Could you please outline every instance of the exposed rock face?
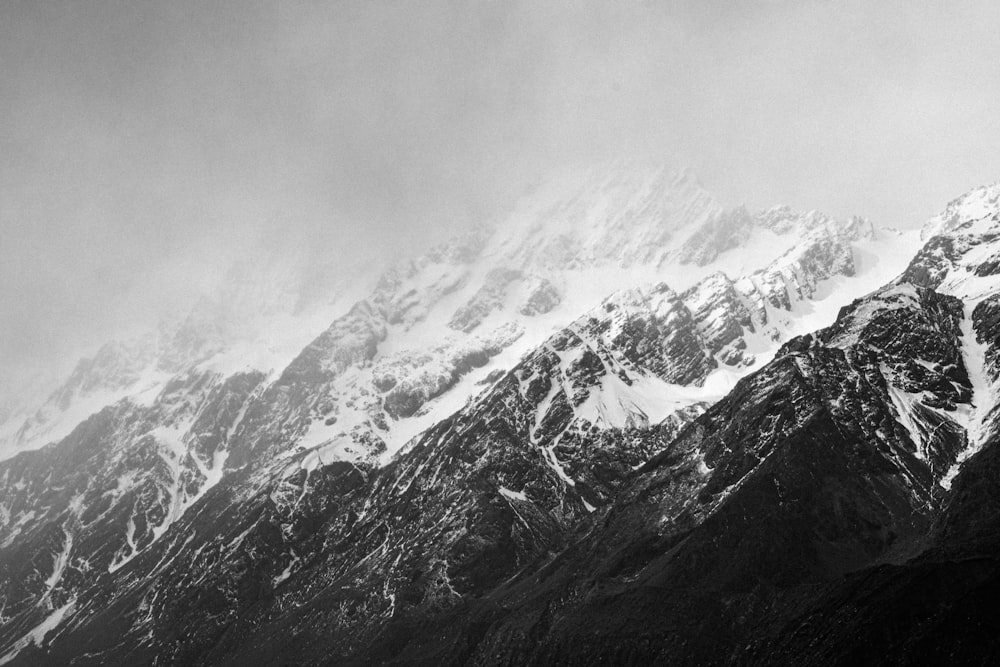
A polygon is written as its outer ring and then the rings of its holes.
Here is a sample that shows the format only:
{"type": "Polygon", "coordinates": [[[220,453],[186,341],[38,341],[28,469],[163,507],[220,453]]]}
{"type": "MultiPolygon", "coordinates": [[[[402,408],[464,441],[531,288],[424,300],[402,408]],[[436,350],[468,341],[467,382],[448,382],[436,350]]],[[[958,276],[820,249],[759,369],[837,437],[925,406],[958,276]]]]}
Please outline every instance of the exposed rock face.
{"type": "MultiPolygon", "coordinates": [[[[867,224],[775,209],[759,214],[721,211],[687,174],[590,175],[570,195],[541,192],[503,225],[469,234],[384,274],[366,296],[332,322],[278,372],[211,370],[217,343],[175,346],[167,378],[96,413],[60,441],[0,463],[0,656],[25,664],[173,664],[402,662],[453,663],[644,661],[652,658],[729,659],[750,644],[765,660],[789,599],[812,605],[814,592],[851,572],[914,555],[982,445],[981,397],[995,379],[997,306],[991,297],[970,297],[959,277],[984,271],[989,231],[949,230],[954,250],[945,260],[925,249],[902,279],[845,309],[834,326],[787,342],[771,364],[764,363],[812,315],[819,295],[851,282],[860,248],[878,240],[867,224]],[[720,270],[738,245],[768,247],[727,274],[720,270]]],[[[193,323],[182,340],[201,340],[193,323]]]]}

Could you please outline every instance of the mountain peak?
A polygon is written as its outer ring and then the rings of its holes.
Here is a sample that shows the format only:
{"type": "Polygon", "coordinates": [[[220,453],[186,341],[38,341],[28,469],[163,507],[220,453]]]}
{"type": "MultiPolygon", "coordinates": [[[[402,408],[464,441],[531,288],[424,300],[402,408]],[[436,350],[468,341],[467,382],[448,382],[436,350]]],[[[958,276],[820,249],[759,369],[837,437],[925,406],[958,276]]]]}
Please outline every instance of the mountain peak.
{"type": "Polygon", "coordinates": [[[950,233],[968,223],[990,218],[995,218],[1000,210],[1000,181],[991,184],[979,186],[950,201],[942,212],[928,220],[923,227],[921,233],[921,238],[925,240],[937,235],[950,233]]]}

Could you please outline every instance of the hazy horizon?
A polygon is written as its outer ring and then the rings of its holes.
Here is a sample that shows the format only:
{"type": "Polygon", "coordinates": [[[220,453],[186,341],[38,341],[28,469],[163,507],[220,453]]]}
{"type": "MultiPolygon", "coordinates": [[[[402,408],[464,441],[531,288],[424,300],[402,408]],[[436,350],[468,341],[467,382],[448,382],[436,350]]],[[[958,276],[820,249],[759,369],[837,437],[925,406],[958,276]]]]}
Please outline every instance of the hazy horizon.
{"type": "Polygon", "coordinates": [[[88,3],[6,2],[0,9],[2,171],[0,180],[0,368],[7,377],[93,349],[100,341],[127,327],[152,320],[216,282],[232,262],[260,250],[302,257],[302,270],[320,281],[365,259],[378,260],[409,253],[487,217],[533,182],[563,165],[628,156],[689,168],[722,203],[760,208],[782,203],[839,216],[862,215],[881,225],[912,228],[941,209],[947,201],[977,185],[1000,180],[1000,42],[992,34],[1000,8],[992,3],[755,2],[575,3],[134,3],[107,1],[88,3]]]}

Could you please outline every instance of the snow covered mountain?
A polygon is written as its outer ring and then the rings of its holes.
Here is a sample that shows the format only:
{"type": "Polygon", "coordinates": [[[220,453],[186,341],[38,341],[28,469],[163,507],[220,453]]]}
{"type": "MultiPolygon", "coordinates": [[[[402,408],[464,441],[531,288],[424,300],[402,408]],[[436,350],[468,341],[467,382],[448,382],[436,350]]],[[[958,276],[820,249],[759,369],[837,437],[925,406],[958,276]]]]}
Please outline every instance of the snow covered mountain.
{"type": "MultiPolygon", "coordinates": [[[[958,300],[973,301],[994,288],[968,279],[989,264],[989,219],[975,235],[951,212],[945,236],[933,236],[899,281],[848,308],[819,338],[792,338],[834,321],[840,307],[898,275],[920,244],[915,235],[876,229],[863,219],[838,221],[814,212],[723,210],[688,174],[619,166],[562,176],[523,199],[509,214],[380,276],[362,276],[338,293],[368,293],[311,330],[319,315],[295,310],[291,294],[255,310],[256,294],[208,303],[146,345],[112,345],[81,366],[49,401],[8,436],[8,460],[0,462],[0,656],[19,661],[146,662],[216,662],[263,649],[247,635],[289,616],[315,643],[301,655],[305,662],[364,656],[385,631],[411,643],[410,622],[438,623],[472,599],[498,599],[505,586],[526,578],[608,517],[658,494],[644,489],[653,469],[670,468],[656,483],[672,488],[656,532],[682,516],[686,526],[700,525],[729,503],[765,456],[760,442],[735,448],[727,434],[710,454],[690,444],[712,429],[744,428],[738,410],[758,409],[764,398],[745,395],[750,386],[774,399],[795,373],[788,361],[803,346],[850,357],[849,369],[836,369],[861,392],[829,399],[829,410],[853,419],[859,405],[874,405],[876,425],[858,432],[899,457],[899,474],[930,490],[905,502],[934,506],[983,439],[969,436],[988,414],[971,397],[989,395],[992,370],[962,374],[970,339],[958,300]],[[899,325],[915,327],[906,344],[927,352],[914,366],[892,340],[899,325]],[[884,313],[912,313],[912,320],[881,323],[883,341],[868,330],[884,313]],[[59,438],[66,423],[100,405],[104,408],[59,438]]],[[[769,448],[803,421],[779,413],[747,417],[769,448]]],[[[790,388],[783,411],[808,410],[790,388]]]]}
{"type": "Polygon", "coordinates": [[[221,292],[178,320],[128,343],[108,343],[94,358],[84,360],[42,406],[9,417],[0,428],[0,454],[7,456],[62,438],[85,417],[121,399],[145,406],[172,381],[193,372],[215,372],[222,380],[238,370],[257,370],[290,381],[298,375],[309,375],[309,397],[281,419],[281,427],[294,429],[296,444],[315,453],[306,465],[333,457],[385,461],[407,441],[460,407],[486,378],[509,367],[553,332],[612,293],[665,281],[706,318],[716,317],[713,345],[732,345],[722,365],[744,367],[774,351],[777,341],[831,319],[838,302],[881,283],[896,268],[886,252],[901,258],[914,238],[874,229],[864,220],[837,222],[816,213],[800,215],[784,207],[753,215],[742,209],[723,211],[689,173],[673,174],[657,168],[618,165],[563,175],[523,199],[505,218],[440,247],[381,276],[360,276],[350,285],[332,286],[329,308],[300,312],[288,266],[277,263],[237,267],[221,292]],[[328,312],[343,308],[372,284],[376,286],[290,363],[328,312]],[[722,313],[731,306],[740,314],[722,313]]]}
{"type": "Polygon", "coordinates": [[[102,345],[92,357],[81,359],[69,375],[60,381],[52,382],[46,397],[43,381],[23,400],[18,401],[0,420],[0,459],[62,439],[83,420],[107,406],[126,399],[137,405],[148,405],[172,380],[181,379],[190,373],[212,372],[223,379],[239,371],[256,370],[267,373],[281,370],[327,322],[329,309],[344,308],[362,289],[341,284],[330,285],[331,298],[315,303],[303,303],[300,285],[290,258],[263,258],[252,263],[243,262],[232,265],[218,287],[199,299],[191,308],[171,318],[164,317],[157,326],[102,345]]]}

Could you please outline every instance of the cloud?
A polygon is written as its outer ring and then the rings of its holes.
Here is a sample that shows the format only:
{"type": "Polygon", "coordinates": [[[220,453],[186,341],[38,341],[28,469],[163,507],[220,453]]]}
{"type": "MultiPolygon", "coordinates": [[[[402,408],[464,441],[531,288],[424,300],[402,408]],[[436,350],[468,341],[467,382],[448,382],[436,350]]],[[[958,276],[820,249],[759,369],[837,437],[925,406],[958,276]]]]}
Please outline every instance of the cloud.
{"type": "Polygon", "coordinates": [[[915,225],[954,195],[1000,175],[1000,43],[990,34],[1000,11],[994,3],[710,2],[431,2],[5,3],[0,24],[0,148],[0,367],[33,367],[57,355],[84,348],[213,284],[232,260],[264,249],[308,250],[309,262],[334,267],[405,253],[490,215],[533,180],[562,163],[634,155],[691,167],[724,201],[762,206],[783,202],[840,214],[863,213],[888,224],[915,225]]]}

